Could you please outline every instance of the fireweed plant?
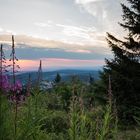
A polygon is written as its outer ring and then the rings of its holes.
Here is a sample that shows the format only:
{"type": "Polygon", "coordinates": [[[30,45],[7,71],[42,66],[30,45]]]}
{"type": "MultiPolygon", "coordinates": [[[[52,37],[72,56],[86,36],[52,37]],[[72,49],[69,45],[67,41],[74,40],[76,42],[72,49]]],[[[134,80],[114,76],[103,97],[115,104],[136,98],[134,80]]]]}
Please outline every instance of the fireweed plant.
{"type": "Polygon", "coordinates": [[[16,81],[16,72],[17,74],[19,67],[20,69],[19,65],[16,64],[16,63],[18,60],[15,54],[15,48],[14,37],[12,34],[12,51],[10,55],[10,60],[8,60],[12,62],[11,66],[12,68],[12,80],[13,80],[11,84],[11,88],[10,88],[12,95],[11,94],[11,99],[14,104],[14,139],[16,140],[17,134],[17,122],[18,112],[18,108],[19,100],[20,102],[22,95],[21,97],[22,84],[18,81],[16,81]]]}
{"type": "Polygon", "coordinates": [[[8,72],[7,68],[8,69],[9,66],[10,68],[10,65],[6,65],[6,60],[5,55],[3,50],[3,46],[1,43],[0,50],[0,89],[2,93],[2,90],[6,91],[7,90],[8,91],[10,87],[10,85],[7,72],[8,72]]]}
{"type": "Polygon", "coordinates": [[[3,45],[1,43],[0,50],[0,139],[3,140],[5,139],[8,134],[9,129],[8,128],[10,127],[8,127],[10,123],[9,121],[9,117],[8,119],[7,114],[8,116],[10,115],[9,112],[8,103],[6,99],[6,95],[8,91],[9,87],[9,83],[7,75],[6,74],[8,65],[7,67],[6,62],[6,60],[3,49],[3,45]]]}
{"type": "Polygon", "coordinates": [[[108,103],[104,108],[103,106],[102,110],[96,109],[98,107],[94,107],[90,110],[87,110],[85,106],[84,105],[84,101],[80,96],[76,96],[74,95],[71,100],[70,106],[69,119],[70,127],[68,131],[69,137],[70,140],[109,140],[109,139],[113,140],[117,140],[118,125],[118,120],[116,115],[116,111],[117,112],[113,101],[112,100],[111,81],[110,77],[109,75],[109,79],[108,98],[108,103]]]}
{"type": "Polygon", "coordinates": [[[8,125],[10,129],[12,126],[11,122],[15,123],[14,124],[14,139],[18,138],[17,137],[17,125],[18,107],[19,103],[23,102],[25,98],[21,93],[22,89],[22,85],[20,81],[16,80],[16,76],[17,70],[19,67],[20,66],[16,65],[16,61],[18,61],[18,60],[15,55],[15,51],[14,36],[12,36],[12,51],[10,56],[10,60],[8,60],[12,62],[12,64],[10,65],[6,65],[6,60],[3,49],[3,45],[1,43],[0,50],[0,139],[8,139],[6,136],[10,131],[6,128],[8,128],[8,125]],[[13,81],[11,83],[7,72],[11,73],[10,72],[10,70],[6,70],[12,67],[12,79],[13,81]],[[14,105],[14,121],[11,121],[12,119],[12,117],[8,119],[7,119],[8,117],[13,116],[13,115],[6,115],[9,114],[13,114],[13,108],[10,107],[10,103],[12,106],[12,104],[14,105]],[[6,129],[7,130],[9,131],[8,133],[7,133],[6,129]],[[8,120],[10,121],[8,122],[7,120],[8,120]]]}

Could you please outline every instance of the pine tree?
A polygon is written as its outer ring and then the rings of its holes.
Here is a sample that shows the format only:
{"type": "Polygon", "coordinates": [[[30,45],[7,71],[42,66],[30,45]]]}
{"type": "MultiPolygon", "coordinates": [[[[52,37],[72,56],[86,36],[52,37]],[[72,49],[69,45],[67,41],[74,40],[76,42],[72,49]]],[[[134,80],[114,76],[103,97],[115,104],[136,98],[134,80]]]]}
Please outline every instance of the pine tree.
{"type": "Polygon", "coordinates": [[[91,75],[89,75],[89,82],[91,85],[94,84],[95,81],[93,76],[91,75]]]}
{"type": "Polygon", "coordinates": [[[61,79],[61,77],[59,73],[57,73],[57,74],[54,81],[56,82],[54,83],[60,83],[61,79]]]}
{"type": "MultiPolygon", "coordinates": [[[[127,37],[124,38],[124,41],[118,39],[112,35],[108,33],[107,34],[107,41],[114,55],[114,58],[110,60],[106,59],[106,65],[102,74],[101,75],[102,82],[106,85],[104,86],[107,87],[108,83],[108,76],[111,75],[112,91],[113,96],[118,110],[118,116],[122,122],[130,123],[134,123],[134,121],[133,117],[137,115],[137,108],[140,108],[140,0],[127,0],[129,4],[128,6],[121,4],[122,5],[123,15],[123,22],[125,23],[119,23],[124,29],[128,31],[127,37]]],[[[106,94],[107,93],[107,89],[105,89],[106,94]]]]}

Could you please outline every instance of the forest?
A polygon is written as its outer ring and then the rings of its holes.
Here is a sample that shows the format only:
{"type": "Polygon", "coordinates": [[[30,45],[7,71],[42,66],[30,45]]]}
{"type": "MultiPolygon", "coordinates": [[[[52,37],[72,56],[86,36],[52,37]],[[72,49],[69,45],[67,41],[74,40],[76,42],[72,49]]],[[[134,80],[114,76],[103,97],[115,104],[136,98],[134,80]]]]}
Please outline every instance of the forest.
{"type": "Polygon", "coordinates": [[[17,77],[18,72],[20,71],[20,67],[18,64],[18,59],[16,56],[16,45],[14,35],[11,36],[11,53],[8,59],[5,57],[4,48],[4,44],[1,44],[0,49],[0,140],[140,140],[140,0],[127,0],[128,4],[129,5],[121,4],[123,15],[122,14],[123,23],[118,24],[123,28],[127,35],[122,41],[108,32],[106,36],[106,40],[113,53],[113,59],[105,59],[105,65],[100,72],[100,78],[96,80],[92,75],[89,75],[88,81],[84,82],[76,75],[72,75],[68,81],[63,81],[61,75],[57,72],[51,88],[42,88],[42,64],[40,60],[38,71],[36,72],[37,78],[33,82],[31,79],[31,75],[29,74],[26,84],[23,84],[17,77]]]}

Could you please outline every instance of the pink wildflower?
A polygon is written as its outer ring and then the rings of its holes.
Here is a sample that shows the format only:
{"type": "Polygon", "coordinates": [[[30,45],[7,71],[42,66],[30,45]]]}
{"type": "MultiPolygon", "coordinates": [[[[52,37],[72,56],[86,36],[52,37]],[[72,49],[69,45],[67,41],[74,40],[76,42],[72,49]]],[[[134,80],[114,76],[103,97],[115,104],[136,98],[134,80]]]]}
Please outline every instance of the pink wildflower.
{"type": "Polygon", "coordinates": [[[0,85],[3,90],[8,92],[10,89],[10,85],[9,80],[7,75],[2,75],[1,84],[2,85],[0,85]]]}

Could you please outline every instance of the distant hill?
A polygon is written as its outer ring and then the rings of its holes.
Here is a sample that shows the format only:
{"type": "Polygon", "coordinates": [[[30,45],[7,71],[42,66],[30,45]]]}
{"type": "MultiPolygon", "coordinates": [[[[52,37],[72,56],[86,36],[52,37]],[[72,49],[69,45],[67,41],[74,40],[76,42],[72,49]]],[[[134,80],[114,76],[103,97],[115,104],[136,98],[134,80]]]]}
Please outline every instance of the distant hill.
{"type": "MultiPolygon", "coordinates": [[[[71,79],[71,76],[76,75],[83,81],[88,81],[89,79],[89,75],[93,76],[95,80],[99,79],[99,71],[97,70],[71,70],[67,69],[69,70],[63,70],[51,71],[43,72],[42,74],[43,80],[53,81],[54,80],[57,73],[59,73],[61,76],[63,81],[67,81],[71,79]]],[[[37,72],[24,72],[26,73],[21,73],[16,76],[16,78],[24,83],[26,83],[28,80],[29,73],[31,76],[31,80],[33,81],[37,79],[37,72]]]]}

